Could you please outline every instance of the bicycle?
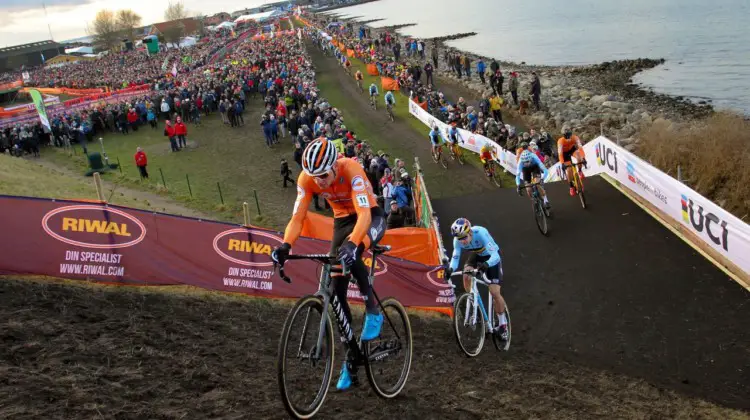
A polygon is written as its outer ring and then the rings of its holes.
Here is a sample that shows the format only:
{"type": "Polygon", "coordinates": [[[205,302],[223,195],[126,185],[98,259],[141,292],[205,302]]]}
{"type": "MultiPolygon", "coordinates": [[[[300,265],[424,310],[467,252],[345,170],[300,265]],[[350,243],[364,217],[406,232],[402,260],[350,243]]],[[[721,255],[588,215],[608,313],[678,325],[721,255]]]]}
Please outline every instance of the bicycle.
{"type": "Polygon", "coordinates": [[[432,153],[433,161],[440,164],[446,169],[448,168],[448,163],[444,156],[442,154],[442,144],[436,146],[437,150],[437,152],[433,151],[432,153]]]}
{"type": "Polygon", "coordinates": [[[587,209],[586,197],[585,199],[583,180],[580,173],[580,166],[582,165],[587,166],[585,158],[582,162],[571,163],[569,164],[565,163],[562,165],[563,173],[566,174],[567,167],[573,167],[573,178],[574,176],[573,184],[580,201],[583,209],[587,209]]]}
{"type": "MultiPolygon", "coordinates": [[[[313,417],[320,409],[327,395],[333,373],[334,339],[329,310],[329,306],[337,322],[341,339],[347,348],[347,363],[351,363],[352,383],[357,384],[356,370],[357,366],[364,366],[369,383],[378,396],[387,399],[395,398],[404,387],[410,371],[413,350],[411,325],[406,311],[399,301],[391,296],[381,301],[373,287],[373,294],[385,318],[380,336],[373,340],[363,342],[354,337],[352,328],[345,318],[340,304],[336,298],[331,273],[349,274],[345,267],[340,268],[332,267],[339,262],[328,254],[290,255],[285,260],[312,260],[323,264],[318,290],[315,294],[302,297],[289,312],[284,324],[278,350],[277,377],[283,403],[288,413],[295,418],[307,419],[313,417]],[[322,381],[316,392],[301,391],[301,396],[314,396],[312,402],[297,402],[290,394],[306,384],[314,381],[315,374],[308,374],[306,379],[292,378],[291,369],[297,366],[312,368],[322,367],[322,381]],[[403,354],[405,358],[402,366],[395,373],[395,383],[388,384],[381,378],[386,362],[403,354]],[[295,320],[304,319],[298,344],[290,338],[295,320]],[[291,343],[292,360],[288,361],[286,355],[291,343]],[[310,342],[305,342],[308,329],[312,330],[310,342]],[[398,332],[397,325],[404,331],[398,332]],[[393,337],[385,338],[392,333],[393,337]]],[[[370,285],[374,282],[377,257],[390,250],[390,246],[375,246],[371,248],[373,259],[369,274],[370,285]]],[[[278,265],[280,278],[291,284],[291,279],[285,275],[283,261],[278,265]]]]}
{"type": "Polygon", "coordinates": [[[500,169],[500,165],[495,159],[491,159],[486,165],[485,172],[486,178],[487,176],[488,181],[492,181],[498,187],[502,187],[502,172],[500,169]]]}
{"type": "Polygon", "coordinates": [[[386,104],[386,107],[387,113],[391,122],[395,122],[395,118],[392,110],[393,106],[393,104],[386,104]]]}
{"type": "Polygon", "coordinates": [[[461,165],[465,165],[462,148],[457,144],[459,143],[451,143],[450,150],[450,155],[452,160],[454,160],[458,161],[461,165]]]}
{"type": "Polygon", "coordinates": [[[356,79],[355,78],[357,86],[360,91],[360,92],[364,92],[364,88],[362,84],[362,80],[356,79]]]}
{"type": "Polygon", "coordinates": [[[370,97],[370,102],[371,108],[372,106],[374,110],[377,110],[377,99],[376,95],[371,94],[370,97]]]}
{"type": "Polygon", "coordinates": [[[549,236],[549,226],[548,219],[551,218],[551,213],[549,209],[545,207],[537,186],[542,183],[538,180],[537,182],[533,182],[521,188],[525,191],[527,187],[531,187],[532,193],[532,208],[537,226],[540,232],[545,236],[549,236]]]}
{"type": "MultiPolygon", "coordinates": [[[[512,333],[511,320],[507,302],[504,313],[506,317],[506,341],[495,328],[495,324],[500,327],[499,315],[494,314],[493,307],[494,302],[491,295],[488,300],[488,307],[486,311],[479,292],[477,282],[488,286],[491,284],[485,273],[475,270],[453,272],[452,276],[467,274],[472,276],[472,286],[470,291],[460,296],[455,302],[455,312],[453,320],[455,336],[460,349],[469,357],[476,357],[481,351],[487,334],[491,334],[495,348],[499,351],[508,351],[511,343],[512,333]],[[468,340],[462,338],[461,327],[466,327],[468,334],[478,332],[478,343],[473,348],[468,340]],[[489,312],[495,315],[489,318],[489,312]],[[478,309],[482,316],[478,316],[478,309]]],[[[454,289],[455,285],[449,282],[454,289]]]]}

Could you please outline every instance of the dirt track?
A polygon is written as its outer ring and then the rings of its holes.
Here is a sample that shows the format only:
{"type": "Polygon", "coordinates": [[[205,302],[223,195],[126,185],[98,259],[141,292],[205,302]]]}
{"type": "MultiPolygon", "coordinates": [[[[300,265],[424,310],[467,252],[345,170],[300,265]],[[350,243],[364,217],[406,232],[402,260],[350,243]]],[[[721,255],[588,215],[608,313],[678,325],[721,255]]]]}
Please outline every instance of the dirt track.
{"type": "Polygon", "coordinates": [[[568,196],[566,186],[559,183],[547,186],[554,209],[550,238],[545,238],[537,230],[527,197],[518,197],[513,190],[502,190],[492,195],[476,195],[453,199],[437,200],[433,203],[446,239],[450,224],[456,217],[465,217],[488,228],[503,249],[506,284],[504,290],[514,316],[514,344],[525,351],[541,351],[569,361],[641,377],[652,383],[736,407],[750,409],[750,294],[598,176],[586,179],[590,208],[584,211],[577,200],[568,196]]]}
{"type": "MultiPolygon", "coordinates": [[[[1,278],[0,291],[0,418],[18,419],[87,418],[221,418],[232,419],[285,418],[275,378],[276,344],[289,303],[210,295],[190,296],[164,294],[147,290],[19,281],[1,278]]],[[[345,394],[330,392],[319,418],[394,418],[442,419],[447,418],[576,418],[601,416],[607,418],[746,418],[744,414],[657,388],[640,380],[567,363],[552,355],[535,352],[523,347],[502,355],[490,345],[478,359],[469,360],[459,354],[446,318],[411,315],[415,349],[410,379],[400,398],[388,401],[377,398],[366,384],[345,394]]]]}

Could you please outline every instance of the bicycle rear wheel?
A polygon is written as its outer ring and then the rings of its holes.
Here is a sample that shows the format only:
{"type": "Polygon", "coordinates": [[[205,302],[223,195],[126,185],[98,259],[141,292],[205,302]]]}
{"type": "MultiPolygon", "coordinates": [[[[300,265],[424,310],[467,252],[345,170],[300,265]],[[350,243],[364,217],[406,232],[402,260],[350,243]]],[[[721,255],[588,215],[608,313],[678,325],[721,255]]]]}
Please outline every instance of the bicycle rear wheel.
{"type": "Polygon", "coordinates": [[[365,362],[365,368],[368,379],[373,389],[380,397],[388,399],[393,398],[399,394],[405,385],[410,371],[413,350],[411,325],[406,311],[399,301],[394,298],[386,298],[382,303],[383,312],[385,319],[381,334],[378,338],[363,343],[365,362]]]}
{"type": "Polygon", "coordinates": [[[497,163],[493,161],[492,163],[493,167],[492,172],[492,179],[494,183],[497,187],[502,187],[502,172],[500,167],[497,163]]]}
{"type": "Polygon", "coordinates": [[[548,220],[544,210],[541,201],[537,196],[533,200],[533,209],[536,223],[539,230],[544,236],[548,236],[549,232],[548,220]]]}
{"type": "Polygon", "coordinates": [[[294,418],[305,419],[313,417],[321,407],[326,397],[333,372],[334,338],[330,318],[326,317],[319,358],[315,357],[317,350],[317,343],[321,318],[326,315],[321,299],[316,296],[309,295],[300,299],[290,311],[284,324],[279,345],[277,367],[277,379],[283,403],[288,413],[294,418]]]}
{"type": "MultiPolygon", "coordinates": [[[[499,351],[508,351],[509,347],[510,347],[512,335],[511,336],[512,331],[511,320],[508,307],[506,302],[505,314],[507,322],[506,326],[507,336],[507,341],[502,339],[497,333],[493,333],[492,337],[495,348],[499,351]]],[[[499,325],[499,317],[496,316],[497,325],[499,325]]]]}
{"type": "Polygon", "coordinates": [[[470,293],[465,293],[456,301],[454,318],[453,319],[455,336],[460,349],[469,357],[475,357],[480,353],[485,339],[485,319],[477,307],[477,320],[472,320],[474,309],[474,295],[470,293]],[[478,336],[473,339],[472,336],[478,336]]]}

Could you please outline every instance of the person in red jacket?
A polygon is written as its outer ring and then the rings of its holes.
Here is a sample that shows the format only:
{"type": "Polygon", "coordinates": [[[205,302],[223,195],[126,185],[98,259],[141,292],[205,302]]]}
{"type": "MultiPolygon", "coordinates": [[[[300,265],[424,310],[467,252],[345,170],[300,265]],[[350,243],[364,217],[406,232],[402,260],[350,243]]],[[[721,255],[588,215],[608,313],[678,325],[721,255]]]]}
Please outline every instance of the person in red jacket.
{"type": "Polygon", "coordinates": [[[141,179],[149,179],[148,173],[146,168],[147,166],[147,157],[145,153],[141,147],[137,147],[137,151],[134,157],[135,161],[140,173],[141,179]]]}
{"type": "Polygon", "coordinates": [[[179,151],[175,137],[176,133],[175,134],[175,129],[172,125],[170,120],[166,120],[165,130],[164,131],[164,135],[168,137],[169,139],[172,152],[176,152],[179,151]]]}
{"type": "Polygon", "coordinates": [[[176,120],[175,128],[175,134],[177,138],[178,146],[180,148],[186,148],[186,140],[187,130],[186,126],[182,121],[181,117],[178,116],[176,120]]]}
{"type": "Polygon", "coordinates": [[[137,126],[138,116],[134,108],[130,108],[129,112],[127,114],[127,118],[128,124],[133,131],[137,131],[138,127],[137,126]]]}

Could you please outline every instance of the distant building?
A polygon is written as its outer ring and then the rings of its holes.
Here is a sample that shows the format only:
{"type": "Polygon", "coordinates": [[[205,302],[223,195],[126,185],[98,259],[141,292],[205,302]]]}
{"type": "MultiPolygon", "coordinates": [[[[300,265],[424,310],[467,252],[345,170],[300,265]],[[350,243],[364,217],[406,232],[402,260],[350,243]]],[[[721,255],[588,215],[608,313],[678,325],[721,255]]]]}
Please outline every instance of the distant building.
{"type": "Polygon", "coordinates": [[[41,65],[45,61],[50,59],[60,54],[63,50],[63,46],[51,40],[37,42],[4,48],[0,48],[0,71],[18,71],[22,66],[31,67],[41,65]]]}
{"type": "Polygon", "coordinates": [[[158,36],[170,31],[172,29],[179,26],[183,26],[183,30],[182,35],[185,36],[198,32],[201,24],[196,18],[186,18],[185,19],[181,19],[153,24],[147,27],[145,35],[154,35],[158,36]]]}
{"type": "Polygon", "coordinates": [[[230,14],[225,12],[221,12],[213,15],[209,17],[205,18],[204,23],[207,25],[217,25],[223,22],[232,20],[232,18],[230,14]]]}
{"type": "Polygon", "coordinates": [[[254,8],[248,8],[240,10],[235,11],[230,14],[230,17],[232,20],[244,15],[249,15],[256,14],[262,11],[260,7],[256,7],[254,8]]]}

